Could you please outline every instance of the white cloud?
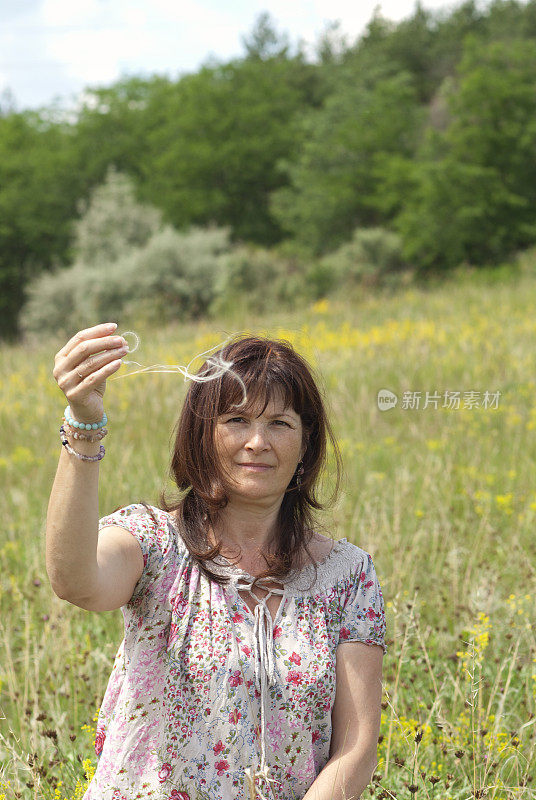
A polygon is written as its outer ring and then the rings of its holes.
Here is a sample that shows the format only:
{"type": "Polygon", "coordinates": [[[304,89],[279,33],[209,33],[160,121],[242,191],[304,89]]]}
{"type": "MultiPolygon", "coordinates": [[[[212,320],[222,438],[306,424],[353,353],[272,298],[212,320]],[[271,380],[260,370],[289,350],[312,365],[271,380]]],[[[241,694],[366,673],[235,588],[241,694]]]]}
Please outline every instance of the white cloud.
{"type": "Polygon", "coordinates": [[[177,3],[166,0],[152,0],[150,5],[144,0],[134,3],[121,0],[112,3],[105,0],[79,0],[75,5],[68,0],[44,0],[42,10],[47,56],[62,65],[67,73],[85,83],[111,82],[123,71],[131,72],[177,70],[184,68],[184,55],[190,56],[188,68],[192,69],[212,50],[225,49],[225,42],[233,41],[236,25],[226,12],[214,12],[193,1],[177,3]]]}
{"type": "Polygon", "coordinates": [[[69,0],[42,0],[41,11],[41,19],[45,27],[66,27],[76,25],[90,25],[102,21],[105,17],[105,11],[104,4],[98,0],[79,0],[75,3],[69,2],[69,0]]]}
{"type": "Polygon", "coordinates": [[[121,26],[107,13],[108,9],[98,0],[77,0],[76,4],[65,0],[44,0],[41,10],[46,54],[50,60],[61,64],[65,71],[75,79],[85,82],[98,83],[112,81],[117,75],[121,59],[135,54],[142,38],[141,31],[125,25],[121,26]]]}

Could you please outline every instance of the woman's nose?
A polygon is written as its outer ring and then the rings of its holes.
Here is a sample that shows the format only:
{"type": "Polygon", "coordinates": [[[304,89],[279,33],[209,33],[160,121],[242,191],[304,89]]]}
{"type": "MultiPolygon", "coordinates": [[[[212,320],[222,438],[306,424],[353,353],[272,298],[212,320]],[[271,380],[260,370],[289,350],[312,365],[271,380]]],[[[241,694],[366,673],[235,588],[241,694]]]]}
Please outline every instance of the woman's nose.
{"type": "Polygon", "coordinates": [[[263,429],[259,428],[258,429],[252,430],[249,435],[245,446],[253,449],[264,448],[270,446],[268,437],[266,433],[263,429]]]}

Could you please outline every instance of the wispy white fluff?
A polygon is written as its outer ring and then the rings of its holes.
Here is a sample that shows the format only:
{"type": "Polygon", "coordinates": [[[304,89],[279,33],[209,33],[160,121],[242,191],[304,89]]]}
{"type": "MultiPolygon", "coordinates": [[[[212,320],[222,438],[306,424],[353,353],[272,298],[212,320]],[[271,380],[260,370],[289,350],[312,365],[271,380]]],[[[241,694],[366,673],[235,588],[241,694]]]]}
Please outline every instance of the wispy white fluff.
{"type": "MultiPolygon", "coordinates": [[[[122,360],[122,364],[130,364],[142,367],[140,369],[110,378],[109,380],[116,380],[146,372],[163,372],[180,373],[184,376],[184,380],[190,380],[201,383],[216,379],[228,372],[235,377],[242,387],[243,395],[243,400],[237,407],[245,404],[247,397],[246,387],[241,377],[232,369],[233,361],[225,361],[220,354],[206,359],[207,367],[204,372],[195,374],[190,371],[190,365],[197,359],[217,349],[223,349],[232,337],[230,336],[222,343],[214,346],[208,350],[195,356],[186,366],[178,365],[158,364],[145,367],[138,362],[127,360],[122,360]]],[[[127,349],[130,354],[138,349],[141,339],[133,330],[119,334],[125,338],[130,335],[135,337],[135,347],[127,349]]]]}

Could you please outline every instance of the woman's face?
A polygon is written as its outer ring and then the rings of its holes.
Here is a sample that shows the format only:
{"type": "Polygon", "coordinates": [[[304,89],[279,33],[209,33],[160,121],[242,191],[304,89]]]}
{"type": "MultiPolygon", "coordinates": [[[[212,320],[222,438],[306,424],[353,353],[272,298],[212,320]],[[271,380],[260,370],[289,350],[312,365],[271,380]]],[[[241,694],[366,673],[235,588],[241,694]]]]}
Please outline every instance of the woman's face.
{"type": "Polygon", "coordinates": [[[280,502],[306,449],[302,443],[303,429],[300,416],[290,407],[284,408],[282,396],[277,393],[260,416],[256,416],[260,413],[263,404],[258,404],[250,411],[235,410],[224,414],[218,418],[215,428],[215,446],[223,468],[230,502],[247,500],[263,501],[263,505],[280,502]]]}

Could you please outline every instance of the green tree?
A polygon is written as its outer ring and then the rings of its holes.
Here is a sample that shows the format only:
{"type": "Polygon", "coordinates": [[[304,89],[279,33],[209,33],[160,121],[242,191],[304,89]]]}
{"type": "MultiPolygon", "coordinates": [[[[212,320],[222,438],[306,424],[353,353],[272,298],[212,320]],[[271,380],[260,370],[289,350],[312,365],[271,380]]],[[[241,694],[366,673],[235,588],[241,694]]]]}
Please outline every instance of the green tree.
{"type": "Polygon", "coordinates": [[[150,132],[159,125],[161,118],[161,109],[165,108],[172,83],[170,79],[154,76],[147,79],[136,77],[124,78],[108,87],[88,88],[84,93],[84,101],[73,126],[73,147],[76,170],[82,181],[80,196],[87,198],[94,187],[103,184],[110,164],[123,174],[131,176],[135,180],[136,191],[143,192],[143,180],[151,178],[147,144],[150,132]]]}
{"type": "Polygon", "coordinates": [[[297,121],[314,96],[314,66],[305,63],[299,54],[290,60],[279,56],[264,59],[252,58],[217,66],[204,66],[197,74],[185,76],[171,89],[159,125],[149,133],[150,162],[143,181],[151,188],[143,198],[163,209],[169,222],[180,229],[191,224],[231,226],[234,239],[244,239],[267,245],[281,239],[281,230],[269,211],[269,194],[285,183],[286,177],[279,165],[281,159],[294,157],[301,134],[297,121]]]}
{"type": "Polygon", "coordinates": [[[282,35],[278,34],[275,28],[274,22],[269,12],[262,12],[257,19],[252,30],[249,35],[241,38],[242,43],[246,51],[246,58],[253,59],[266,60],[276,57],[287,57],[290,48],[290,44],[287,33],[282,35]]]}
{"type": "Polygon", "coordinates": [[[71,235],[71,221],[76,213],[76,201],[78,194],[78,179],[72,168],[69,130],[67,126],[46,119],[46,115],[28,111],[19,113],[9,113],[0,118],[0,339],[15,339],[19,334],[17,323],[19,311],[24,302],[24,289],[27,282],[40,271],[50,268],[64,256],[69,247],[71,235]]]}
{"type": "Polygon", "coordinates": [[[518,249],[525,248],[536,241],[536,51],[532,41],[484,42],[472,36],[466,38],[464,55],[448,99],[452,119],[445,131],[428,130],[415,162],[407,166],[407,199],[393,223],[405,241],[404,258],[415,261],[421,269],[453,267],[466,260],[474,264],[497,263],[518,249]]]}
{"type": "Polygon", "coordinates": [[[295,162],[285,162],[290,185],[272,194],[272,212],[282,226],[301,243],[308,246],[316,256],[336,248],[351,236],[356,227],[372,227],[382,222],[381,185],[386,153],[412,155],[424,113],[417,103],[416,93],[411,76],[406,71],[392,75],[389,65],[376,65],[374,74],[372,65],[364,81],[347,81],[327,100],[322,109],[303,117],[301,138],[303,144],[299,157],[295,162]]]}
{"type": "Polygon", "coordinates": [[[377,6],[371,21],[365,33],[347,59],[349,63],[354,62],[355,73],[361,68],[361,61],[364,56],[371,62],[396,65],[394,72],[402,71],[411,74],[418,101],[424,103],[428,101],[436,85],[436,81],[433,71],[433,49],[437,34],[433,27],[433,12],[423,8],[421,2],[417,0],[413,16],[396,24],[382,19],[377,6]]]}

